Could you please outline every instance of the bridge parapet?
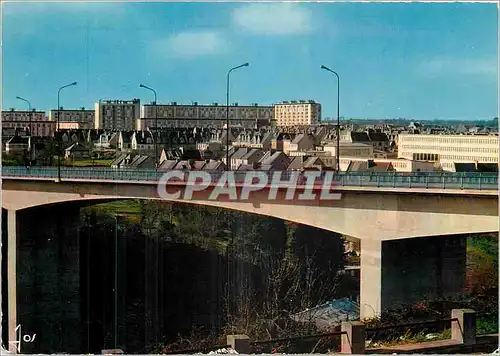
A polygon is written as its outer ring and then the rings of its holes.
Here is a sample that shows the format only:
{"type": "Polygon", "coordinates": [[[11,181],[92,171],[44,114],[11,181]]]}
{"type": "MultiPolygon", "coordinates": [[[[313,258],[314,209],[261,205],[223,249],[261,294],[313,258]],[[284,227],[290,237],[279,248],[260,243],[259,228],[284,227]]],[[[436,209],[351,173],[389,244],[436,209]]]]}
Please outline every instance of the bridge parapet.
{"type": "MultiPolygon", "coordinates": [[[[316,172],[315,185],[322,183],[327,175],[331,176],[331,185],[339,187],[368,187],[435,189],[485,190],[498,191],[498,173],[466,173],[414,172],[384,172],[380,173],[362,172],[345,172],[335,173],[331,171],[316,172]]],[[[135,169],[103,167],[61,167],[61,179],[121,181],[137,181],[159,182],[167,175],[175,171],[148,169],[135,169]]],[[[57,167],[34,167],[28,168],[17,166],[3,166],[2,171],[2,178],[7,179],[11,178],[58,179],[58,172],[57,167]]],[[[295,178],[300,183],[304,184],[308,175],[311,176],[311,172],[275,171],[249,171],[265,175],[269,183],[277,179],[283,184],[297,184],[292,182],[295,178]]],[[[176,171],[177,179],[171,179],[169,183],[180,182],[187,182],[190,172],[204,172],[210,175],[213,183],[217,183],[226,172],[216,171],[176,171]]],[[[245,182],[247,172],[232,171],[231,174],[235,182],[241,184],[245,182]]]]}

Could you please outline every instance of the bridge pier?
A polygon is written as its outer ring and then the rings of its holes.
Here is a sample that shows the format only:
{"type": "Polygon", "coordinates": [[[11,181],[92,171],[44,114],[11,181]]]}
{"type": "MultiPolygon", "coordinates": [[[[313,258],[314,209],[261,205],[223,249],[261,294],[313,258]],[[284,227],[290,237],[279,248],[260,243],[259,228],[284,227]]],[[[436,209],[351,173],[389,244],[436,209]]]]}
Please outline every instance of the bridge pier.
{"type": "MultiPolygon", "coordinates": [[[[21,353],[47,353],[60,352],[77,353],[81,352],[80,272],[79,249],[79,208],[66,206],[50,206],[50,207],[19,210],[8,210],[7,215],[8,255],[8,328],[9,342],[20,339],[14,329],[20,324],[23,334],[37,334],[33,343],[21,342],[21,353]]],[[[8,348],[15,352],[16,346],[12,344],[8,348]]]]}
{"type": "Polygon", "coordinates": [[[465,289],[466,269],[466,236],[436,236],[410,239],[404,239],[384,241],[370,240],[361,240],[360,318],[369,318],[398,307],[410,304],[426,299],[443,298],[461,293],[465,289]]]}
{"type": "Polygon", "coordinates": [[[7,287],[8,293],[7,297],[8,327],[8,344],[6,346],[10,352],[17,352],[16,344],[9,342],[17,340],[16,331],[15,331],[17,324],[17,246],[17,238],[18,222],[16,210],[7,210],[7,279],[7,287]]]}

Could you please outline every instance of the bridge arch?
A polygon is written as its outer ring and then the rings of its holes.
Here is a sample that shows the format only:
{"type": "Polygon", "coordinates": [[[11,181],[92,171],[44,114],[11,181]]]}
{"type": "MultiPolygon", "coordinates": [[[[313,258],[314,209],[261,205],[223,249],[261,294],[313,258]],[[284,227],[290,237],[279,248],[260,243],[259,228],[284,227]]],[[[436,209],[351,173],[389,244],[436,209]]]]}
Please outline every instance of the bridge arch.
{"type": "MultiPolygon", "coordinates": [[[[338,189],[342,194],[342,199],[333,201],[323,201],[317,200],[305,201],[278,199],[270,202],[267,190],[253,192],[248,201],[210,200],[207,191],[193,200],[170,200],[175,203],[197,204],[275,217],[335,232],[361,240],[361,267],[362,271],[361,292],[362,316],[367,317],[377,314],[392,303],[392,297],[401,291],[401,283],[408,281],[408,276],[398,276],[399,271],[393,271],[390,277],[382,264],[382,255],[397,259],[405,251],[427,251],[429,244],[403,240],[413,247],[393,241],[428,236],[461,235],[498,231],[498,194],[461,192],[386,190],[357,187],[357,189],[338,189]]],[[[16,212],[26,209],[52,205],[59,206],[66,203],[74,206],[116,200],[138,199],[159,200],[156,182],[139,182],[65,181],[57,183],[49,180],[3,179],[2,207],[8,210],[9,237],[16,241],[16,212]]],[[[14,285],[9,291],[9,312],[12,306],[15,315],[16,290],[14,285]]],[[[465,261],[463,244],[456,243],[457,261],[465,261]]],[[[16,318],[9,318],[9,336],[15,337],[16,318]]],[[[9,259],[9,276],[15,275],[16,261],[14,257],[9,259]]],[[[440,247],[445,239],[436,238],[440,247]]],[[[8,254],[16,255],[15,246],[8,254]]],[[[420,264],[418,257],[410,262],[420,264]]],[[[452,288],[460,290],[460,282],[452,288]]],[[[423,275],[428,275],[430,271],[423,269],[423,275]]],[[[433,284],[428,288],[438,288],[433,284]]],[[[430,250],[428,256],[435,252],[430,250]]],[[[15,281],[15,277],[8,280],[15,281]]]]}
{"type": "MultiPolygon", "coordinates": [[[[366,190],[352,190],[346,189],[340,191],[342,195],[341,199],[328,201],[313,200],[307,201],[278,199],[270,202],[267,190],[253,192],[248,200],[210,200],[208,190],[192,200],[170,200],[176,203],[186,203],[216,207],[278,218],[315,227],[360,239],[377,240],[388,240],[428,236],[451,235],[493,232],[498,231],[498,195],[443,194],[438,192],[433,193],[366,190]]],[[[125,199],[159,199],[156,184],[147,183],[124,184],[96,182],[68,182],[56,183],[52,181],[4,180],[2,190],[2,206],[9,210],[18,210],[34,207],[59,203],[120,200],[125,199]]]]}

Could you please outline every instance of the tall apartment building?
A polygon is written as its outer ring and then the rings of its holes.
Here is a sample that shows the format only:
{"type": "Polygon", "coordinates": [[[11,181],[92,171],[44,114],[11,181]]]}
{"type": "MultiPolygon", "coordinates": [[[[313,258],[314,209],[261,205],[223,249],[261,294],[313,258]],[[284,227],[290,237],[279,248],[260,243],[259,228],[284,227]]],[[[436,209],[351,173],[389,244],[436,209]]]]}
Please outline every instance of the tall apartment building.
{"type": "MultiPolygon", "coordinates": [[[[158,127],[223,127],[226,123],[227,109],[225,105],[220,106],[216,103],[209,105],[200,105],[195,102],[190,105],[178,105],[175,101],[168,105],[157,105],[156,108],[158,112],[158,127]]],[[[229,113],[230,125],[240,125],[247,128],[252,128],[256,126],[268,126],[273,116],[274,107],[270,106],[259,106],[256,104],[249,106],[241,106],[235,103],[229,107],[229,113]]],[[[155,128],[155,106],[151,104],[142,105],[141,112],[140,129],[155,128]]]]}
{"type": "Polygon", "coordinates": [[[49,112],[49,121],[57,121],[58,116],[60,115],[59,122],[60,129],[93,129],[95,124],[95,110],[87,110],[83,107],[79,109],[65,109],[61,107],[60,110],[54,109],[49,112]]]}
{"type": "Polygon", "coordinates": [[[444,171],[455,171],[454,163],[499,163],[498,149],[499,145],[499,139],[497,135],[422,135],[400,134],[398,137],[398,158],[402,158],[419,161],[439,162],[444,171]]]}
{"type": "Polygon", "coordinates": [[[295,101],[284,101],[274,106],[274,118],[278,127],[291,126],[295,126],[317,124],[321,121],[321,104],[317,103],[312,100],[304,101],[306,100],[300,100],[299,102],[295,101]]]}
{"type": "Polygon", "coordinates": [[[17,111],[13,109],[7,111],[2,111],[1,115],[2,135],[4,137],[13,136],[17,130],[21,130],[29,132],[31,126],[31,136],[44,137],[53,136],[55,128],[54,124],[47,119],[44,111],[37,111],[34,109],[31,111],[17,111]]]}
{"type": "Polygon", "coordinates": [[[104,129],[116,131],[129,130],[134,130],[138,129],[140,114],[140,99],[134,99],[129,101],[121,100],[101,100],[95,104],[95,120],[94,129],[104,129]]]}

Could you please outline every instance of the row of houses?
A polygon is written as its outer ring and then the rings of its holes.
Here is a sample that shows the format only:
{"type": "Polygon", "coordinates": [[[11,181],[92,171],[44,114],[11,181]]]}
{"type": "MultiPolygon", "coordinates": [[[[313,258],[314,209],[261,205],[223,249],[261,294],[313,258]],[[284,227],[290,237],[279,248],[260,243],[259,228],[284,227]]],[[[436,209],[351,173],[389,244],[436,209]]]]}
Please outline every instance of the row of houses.
{"type": "MultiPolygon", "coordinates": [[[[307,154],[291,156],[282,151],[272,150],[268,151],[258,148],[232,147],[229,151],[229,164],[224,153],[214,156],[213,152],[198,150],[169,150],[163,149],[160,156],[159,165],[159,170],[224,170],[228,165],[232,171],[249,171],[253,170],[266,171],[273,171],[334,170],[336,166],[336,158],[328,152],[312,151],[307,154]]],[[[433,163],[383,158],[379,159],[356,157],[344,157],[340,159],[341,171],[354,172],[383,172],[398,171],[402,172],[423,171],[434,171],[439,169],[433,163]]],[[[137,153],[120,153],[112,164],[113,168],[153,168],[155,164],[153,157],[137,153]]]]}
{"type": "MultiPolygon", "coordinates": [[[[194,145],[198,142],[206,140],[209,136],[209,131],[187,129],[181,129],[177,130],[172,130],[167,133],[159,134],[155,137],[155,133],[148,131],[129,131],[109,132],[102,130],[62,130],[59,136],[62,147],[65,149],[77,143],[80,145],[74,147],[84,146],[91,150],[105,150],[109,149],[120,150],[129,150],[145,152],[152,152],[155,148],[155,141],[162,145],[171,147],[187,145],[194,145]]],[[[4,144],[3,151],[9,154],[14,154],[21,153],[29,148],[31,142],[51,142],[55,138],[47,138],[31,136],[19,131],[18,133],[4,140],[4,144]]]]}
{"type": "MultiPolygon", "coordinates": [[[[260,148],[232,147],[229,151],[229,165],[232,170],[239,171],[260,170],[264,171],[303,170],[336,170],[337,160],[330,150],[291,151],[292,155],[276,150],[264,150],[260,148]]],[[[443,169],[438,162],[421,161],[398,158],[387,158],[365,157],[342,155],[339,160],[340,171],[351,172],[426,172],[439,171],[443,169]]],[[[193,149],[185,149],[181,147],[177,149],[168,149],[162,148],[159,160],[160,164],[158,168],[162,170],[224,170],[228,164],[225,156],[225,152],[193,149]]],[[[114,168],[154,168],[156,164],[154,153],[149,154],[133,151],[119,151],[110,165],[114,168]]],[[[64,149],[64,159],[74,161],[95,158],[96,152],[80,142],[75,142],[64,149]]],[[[470,162],[472,163],[454,162],[452,171],[459,172],[498,172],[498,163],[470,162]]],[[[31,160],[36,161],[43,154],[44,146],[38,142],[31,142],[32,137],[18,137],[18,140],[10,140],[11,149],[17,145],[17,150],[33,147],[31,160]]]]}
{"type": "MultiPolygon", "coordinates": [[[[291,151],[292,155],[288,154],[283,151],[265,151],[261,149],[249,148],[231,148],[229,155],[229,161],[230,167],[234,170],[250,170],[254,169],[263,170],[331,170],[336,169],[337,160],[332,151],[321,151],[317,150],[305,151],[291,151]],[[295,154],[299,152],[303,154],[295,154]]],[[[397,171],[406,172],[419,171],[426,172],[439,170],[439,167],[433,163],[427,162],[422,162],[393,158],[353,157],[345,156],[341,156],[339,163],[341,171],[354,172],[364,171],[365,172],[382,172],[397,171]]],[[[222,157],[222,161],[227,165],[226,157],[222,157]]]]}
{"type": "MultiPolygon", "coordinates": [[[[156,133],[149,131],[129,131],[109,132],[97,130],[70,130],[61,132],[61,141],[64,148],[85,146],[92,150],[100,150],[113,149],[121,151],[136,151],[148,154],[153,153],[157,144],[160,148],[192,145],[196,145],[198,149],[216,152],[224,150],[227,140],[234,148],[253,148],[268,151],[272,150],[281,151],[288,155],[302,155],[297,152],[304,152],[310,150],[326,150],[331,149],[334,156],[335,145],[333,141],[324,140],[328,133],[325,129],[315,132],[291,134],[265,131],[231,130],[206,130],[186,129],[169,132],[156,133]],[[76,146],[72,146],[76,143],[80,144],[76,146]]],[[[342,141],[341,154],[347,154],[350,149],[352,155],[361,154],[373,155],[372,145],[365,143],[356,142],[357,135],[353,134],[354,139],[342,141]]],[[[26,149],[29,135],[17,135],[6,141],[5,150],[9,155],[26,149]]]]}
{"type": "MultiPolygon", "coordinates": [[[[286,130],[259,130],[233,129],[229,131],[222,129],[203,129],[192,128],[164,130],[156,132],[147,130],[137,131],[125,131],[111,132],[103,130],[61,130],[59,136],[64,145],[68,146],[76,142],[95,148],[105,149],[110,148],[121,150],[134,150],[145,151],[153,149],[155,144],[170,147],[174,146],[216,143],[224,145],[228,142],[235,147],[261,148],[265,150],[279,150],[284,152],[309,150],[315,147],[331,144],[335,141],[335,130],[325,127],[320,127],[313,130],[309,130],[290,132],[286,130]]],[[[378,132],[365,133],[361,132],[343,132],[342,141],[370,145],[376,150],[386,151],[390,146],[387,136],[378,132]]],[[[3,141],[8,142],[12,139],[19,141],[18,137],[31,136],[24,131],[20,131],[9,137],[4,137],[3,141]]]]}
{"type": "MultiPolygon", "coordinates": [[[[128,131],[110,132],[91,130],[77,130],[61,131],[60,136],[66,159],[84,159],[103,152],[112,152],[131,153],[154,157],[158,152],[166,152],[165,156],[155,157],[160,160],[178,160],[186,157],[173,157],[172,152],[176,147],[186,149],[194,147],[203,154],[187,158],[201,161],[212,160],[220,160],[236,169],[306,169],[310,166],[317,166],[326,169],[337,167],[337,156],[341,170],[369,170],[426,171],[443,169],[447,171],[462,171],[476,162],[480,164],[498,162],[498,136],[470,135],[398,135],[398,145],[392,144],[387,135],[378,129],[363,131],[341,131],[340,142],[336,141],[336,130],[330,127],[319,126],[300,131],[284,130],[276,131],[235,129],[231,130],[185,129],[158,132],[144,131],[128,131]],[[231,155],[229,162],[226,161],[226,142],[229,142],[231,155]]],[[[36,137],[17,135],[6,141],[5,150],[8,155],[30,151],[32,146],[38,149],[43,145],[36,137]]],[[[485,167],[476,165],[474,169],[479,170],[485,167]]],[[[47,147],[55,142],[46,141],[47,147]]],[[[147,165],[147,160],[140,164],[147,165]]]]}

